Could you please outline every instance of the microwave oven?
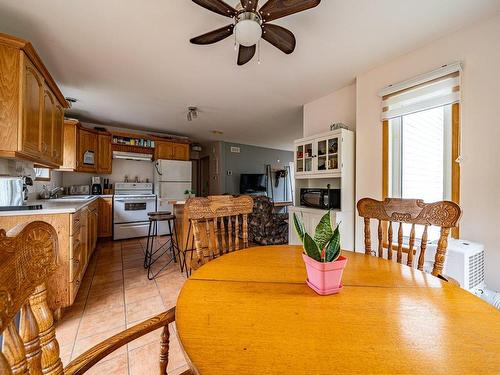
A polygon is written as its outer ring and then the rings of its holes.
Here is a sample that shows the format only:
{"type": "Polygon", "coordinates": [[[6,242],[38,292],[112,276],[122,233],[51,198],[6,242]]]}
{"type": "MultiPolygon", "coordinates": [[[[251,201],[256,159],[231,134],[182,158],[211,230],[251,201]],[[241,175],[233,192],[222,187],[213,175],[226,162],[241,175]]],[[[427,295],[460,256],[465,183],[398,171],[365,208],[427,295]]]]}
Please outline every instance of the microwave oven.
{"type": "Polygon", "coordinates": [[[328,210],[329,209],[334,209],[341,210],[341,189],[330,189],[308,188],[300,189],[300,206],[315,208],[328,210]]]}

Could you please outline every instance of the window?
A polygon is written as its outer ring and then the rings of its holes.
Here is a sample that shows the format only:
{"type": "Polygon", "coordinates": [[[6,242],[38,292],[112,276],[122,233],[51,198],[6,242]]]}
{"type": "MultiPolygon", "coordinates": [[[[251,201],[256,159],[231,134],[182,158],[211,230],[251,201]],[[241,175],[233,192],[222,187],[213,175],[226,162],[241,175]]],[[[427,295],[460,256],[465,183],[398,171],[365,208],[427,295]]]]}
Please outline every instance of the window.
{"type": "Polygon", "coordinates": [[[389,148],[390,152],[389,163],[390,179],[388,196],[393,197],[421,199],[427,202],[451,199],[451,105],[447,105],[394,118],[389,120],[389,148]]]}
{"type": "Polygon", "coordinates": [[[35,181],[50,181],[51,177],[50,170],[51,169],[43,167],[34,165],[35,179],[35,181]]]}
{"type": "MultiPolygon", "coordinates": [[[[380,94],[382,98],[383,142],[383,196],[388,197],[422,199],[427,203],[442,200],[452,200],[459,204],[459,132],[460,64],[453,64],[413,79],[383,89],[380,94]]],[[[429,235],[430,239],[439,237],[439,230],[430,230],[429,235]]],[[[409,235],[410,226],[404,226],[404,234],[409,235]]],[[[458,237],[458,230],[452,230],[453,237],[458,237]]]]}

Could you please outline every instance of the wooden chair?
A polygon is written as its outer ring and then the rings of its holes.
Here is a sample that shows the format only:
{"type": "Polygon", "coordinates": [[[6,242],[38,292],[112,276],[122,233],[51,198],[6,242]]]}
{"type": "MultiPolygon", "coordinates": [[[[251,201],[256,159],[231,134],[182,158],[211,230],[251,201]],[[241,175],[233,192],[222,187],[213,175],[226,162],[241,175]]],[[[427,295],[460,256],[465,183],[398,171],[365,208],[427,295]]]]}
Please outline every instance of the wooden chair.
{"type": "Polygon", "coordinates": [[[424,225],[417,266],[419,270],[423,271],[425,253],[428,239],[428,226],[437,226],[441,228],[432,274],[441,277],[446,253],[450,228],[456,227],[461,216],[461,209],[456,203],[449,201],[443,201],[426,204],[422,200],[386,198],[383,202],[368,198],[363,198],[356,204],[360,216],[364,218],[364,232],[365,254],[373,255],[378,253],[379,258],[384,256],[384,248],[388,248],[387,255],[388,259],[392,259],[393,243],[393,222],[398,222],[397,239],[397,262],[402,264],[403,244],[403,223],[411,224],[411,228],[407,252],[407,265],[413,267],[415,251],[415,225],[424,225]],[[378,219],[378,243],[377,252],[372,251],[371,240],[370,219],[378,219]],[[387,226],[387,237],[384,236],[385,230],[387,226]]]}
{"type": "Polygon", "coordinates": [[[241,232],[243,243],[243,248],[248,248],[248,215],[253,211],[253,199],[249,196],[244,196],[234,197],[227,195],[222,196],[210,196],[206,198],[190,198],[186,203],[185,209],[189,219],[193,230],[196,258],[191,260],[191,268],[195,270],[208,261],[229,252],[235,251],[240,249],[240,219],[241,221],[241,232]]]}
{"type": "Polygon", "coordinates": [[[58,241],[55,229],[48,223],[38,221],[27,224],[22,224],[12,229],[7,235],[4,230],[0,230],[0,331],[3,336],[2,350],[0,354],[0,374],[64,375],[76,375],[83,374],[107,355],[133,340],[162,327],[160,356],[158,372],[166,375],[169,347],[169,334],[168,325],[175,321],[175,308],[169,310],[118,334],[90,349],[74,360],[64,369],[59,354],[59,347],[56,337],[53,317],[47,303],[47,294],[45,282],[57,267],[57,255],[58,241]]]}

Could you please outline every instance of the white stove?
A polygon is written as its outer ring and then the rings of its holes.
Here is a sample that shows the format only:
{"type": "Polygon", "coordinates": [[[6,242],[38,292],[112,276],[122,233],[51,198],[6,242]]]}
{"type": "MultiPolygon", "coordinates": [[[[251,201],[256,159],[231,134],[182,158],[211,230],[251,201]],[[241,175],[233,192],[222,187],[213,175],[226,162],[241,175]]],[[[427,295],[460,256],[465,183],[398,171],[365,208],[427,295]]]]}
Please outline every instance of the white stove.
{"type": "Polygon", "coordinates": [[[149,220],[148,213],[156,211],[156,196],[153,192],[153,183],[115,183],[115,191],[113,207],[114,208],[113,221],[114,225],[113,238],[115,240],[138,237],[143,237],[148,235],[149,220]]]}

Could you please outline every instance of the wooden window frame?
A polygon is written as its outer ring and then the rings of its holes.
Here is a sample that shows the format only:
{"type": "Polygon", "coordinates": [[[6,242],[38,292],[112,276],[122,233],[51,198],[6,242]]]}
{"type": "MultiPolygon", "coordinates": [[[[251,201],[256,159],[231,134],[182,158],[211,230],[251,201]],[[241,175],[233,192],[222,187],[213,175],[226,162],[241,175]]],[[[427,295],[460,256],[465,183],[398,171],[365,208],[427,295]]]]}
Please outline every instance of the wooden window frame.
{"type": "MultiPolygon", "coordinates": [[[[452,165],[451,176],[451,200],[460,205],[460,165],[459,161],[460,153],[460,103],[454,103],[451,108],[452,110],[452,133],[451,156],[452,165]]],[[[383,135],[382,146],[382,191],[383,199],[388,198],[389,190],[389,120],[384,120],[382,124],[382,131],[383,135]]],[[[457,226],[456,228],[452,228],[451,233],[452,238],[458,239],[460,234],[460,230],[457,226]]]]}
{"type": "Polygon", "coordinates": [[[42,165],[34,164],[33,168],[46,169],[48,170],[49,176],[47,177],[39,177],[35,176],[34,181],[44,181],[46,182],[51,181],[52,174],[52,170],[50,168],[46,168],[48,167],[42,165]]]}

